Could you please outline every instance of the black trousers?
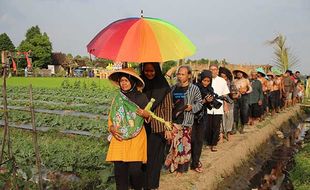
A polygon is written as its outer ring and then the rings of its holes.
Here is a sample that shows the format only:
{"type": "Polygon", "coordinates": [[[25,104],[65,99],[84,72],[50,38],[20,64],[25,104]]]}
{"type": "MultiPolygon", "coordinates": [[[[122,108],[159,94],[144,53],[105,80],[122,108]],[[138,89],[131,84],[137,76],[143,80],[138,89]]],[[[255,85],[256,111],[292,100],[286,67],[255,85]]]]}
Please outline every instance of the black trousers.
{"type": "Polygon", "coordinates": [[[191,160],[192,158],[191,168],[194,169],[198,167],[199,166],[200,158],[202,150],[205,132],[207,120],[207,114],[204,114],[203,118],[198,122],[196,118],[192,127],[191,142],[191,160]]]}
{"type": "Polygon", "coordinates": [[[126,162],[116,161],[118,162],[114,162],[114,171],[116,183],[116,189],[119,190],[128,190],[129,188],[130,187],[136,190],[140,190],[142,189],[144,180],[143,179],[142,162],[126,162]]]}
{"type": "Polygon", "coordinates": [[[249,119],[249,108],[248,99],[248,95],[246,94],[247,95],[243,95],[235,102],[234,107],[234,121],[238,126],[239,120],[239,119],[241,120],[241,124],[244,125],[248,123],[249,119]]]}
{"type": "Polygon", "coordinates": [[[219,140],[220,131],[222,120],[222,116],[224,115],[218,115],[208,114],[207,117],[206,132],[206,136],[207,144],[210,146],[216,146],[219,140]]]}
{"type": "Polygon", "coordinates": [[[275,92],[274,90],[275,96],[275,108],[278,109],[280,108],[281,104],[280,90],[276,90],[275,92]]]}
{"type": "Polygon", "coordinates": [[[276,91],[271,91],[269,94],[268,99],[269,105],[268,106],[270,110],[274,110],[276,107],[276,102],[277,104],[276,99],[276,95],[277,97],[276,91]]]}
{"type": "Polygon", "coordinates": [[[150,133],[147,140],[147,156],[146,177],[146,185],[147,189],[155,189],[159,188],[160,174],[161,170],[164,160],[164,155],[166,143],[166,140],[163,133],[150,133]]]}

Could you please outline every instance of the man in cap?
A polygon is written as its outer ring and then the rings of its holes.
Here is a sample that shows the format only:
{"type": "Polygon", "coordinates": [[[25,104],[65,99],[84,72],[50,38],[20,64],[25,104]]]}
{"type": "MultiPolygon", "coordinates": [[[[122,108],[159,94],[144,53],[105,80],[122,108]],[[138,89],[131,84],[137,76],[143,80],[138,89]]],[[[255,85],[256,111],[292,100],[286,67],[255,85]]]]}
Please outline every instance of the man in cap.
{"type": "Polygon", "coordinates": [[[282,78],[280,74],[278,72],[276,75],[275,73],[274,83],[273,90],[274,88],[275,100],[275,111],[278,113],[280,110],[281,106],[282,88],[283,90],[282,82],[282,78]]]}
{"type": "Polygon", "coordinates": [[[249,104],[250,112],[249,110],[250,116],[250,124],[253,124],[255,120],[259,119],[262,113],[262,109],[261,109],[263,101],[264,96],[263,95],[262,85],[260,81],[257,78],[257,70],[256,72],[255,70],[251,72],[251,81],[252,91],[249,95],[249,104]]]}
{"type": "Polygon", "coordinates": [[[262,114],[261,119],[264,119],[265,115],[267,111],[268,104],[268,100],[267,91],[268,91],[267,84],[267,79],[265,78],[266,74],[264,72],[262,68],[261,70],[257,69],[258,75],[258,79],[261,83],[262,84],[262,88],[264,96],[262,108],[262,114]]]}
{"type": "Polygon", "coordinates": [[[290,104],[291,106],[292,100],[292,93],[294,89],[294,83],[291,77],[291,72],[292,71],[288,70],[284,73],[284,77],[282,82],[283,88],[283,95],[285,98],[285,103],[284,107],[287,108],[290,104]]]}
{"type": "Polygon", "coordinates": [[[267,74],[268,78],[267,85],[268,105],[268,111],[273,115],[275,114],[276,104],[276,96],[274,86],[275,82],[275,78],[273,73],[272,72],[268,72],[267,74]]]}
{"type": "Polygon", "coordinates": [[[253,92],[252,91],[252,88],[250,82],[247,78],[247,74],[244,72],[240,70],[235,70],[234,73],[236,74],[236,78],[234,81],[234,83],[238,91],[238,94],[235,101],[236,101],[234,105],[234,120],[236,130],[238,128],[239,120],[239,116],[240,114],[241,123],[241,127],[239,130],[240,133],[243,133],[244,127],[248,122],[249,120],[249,113],[248,115],[249,107],[249,93],[253,92]]]}

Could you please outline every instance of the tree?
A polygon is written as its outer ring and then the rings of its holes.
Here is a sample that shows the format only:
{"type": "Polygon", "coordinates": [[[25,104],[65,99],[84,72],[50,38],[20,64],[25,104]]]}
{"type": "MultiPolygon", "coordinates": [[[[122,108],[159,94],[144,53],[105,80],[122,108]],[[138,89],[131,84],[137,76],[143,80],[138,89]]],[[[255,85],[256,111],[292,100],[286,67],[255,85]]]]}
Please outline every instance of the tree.
{"type": "Polygon", "coordinates": [[[2,51],[6,50],[11,51],[15,50],[15,47],[8,35],[6,33],[2,33],[1,35],[0,33],[0,61],[1,59],[1,51],[2,51]]]}
{"type": "Polygon", "coordinates": [[[266,42],[270,45],[274,45],[274,51],[275,57],[273,60],[273,61],[278,68],[282,70],[282,72],[284,72],[289,69],[290,69],[295,66],[298,62],[298,59],[290,52],[290,48],[286,47],[285,42],[286,42],[286,38],[280,34],[273,40],[271,41],[266,42]]]}
{"type": "Polygon", "coordinates": [[[66,54],[59,52],[54,52],[56,53],[52,53],[52,64],[55,65],[63,65],[66,59],[66,54]]]}
{"type": "Polygon", "coordinates": [[[73,69],[79,66],[78,65],[76,62],[75,62],[73,57],[72,54],[68,53],[70,54],[67,54],[63,63],[62,66],[67,72],[69,76],[73,76],[73,69]]]}
{"type": "Polygon", "coordinates": [[[52,58],[52,45],[47,34],[45,32],[42,34],[39,27],[38,26],[34,26],[27,30],[26,35],[26,39],[22,41],[18,48],[19,51],[30,51],[32,52],[31,57],[32,57],[33,67],[46,68],[48,64],[51,64],[52,58]]]}
{"type": "Polygon", "coordinates": [[[163,62],[162,69],[162,73],[165,74],[166,74],[169,69],[173,67],[177,66],[177,62],[175,61],[168,61],[164,63],[163,62]]]}

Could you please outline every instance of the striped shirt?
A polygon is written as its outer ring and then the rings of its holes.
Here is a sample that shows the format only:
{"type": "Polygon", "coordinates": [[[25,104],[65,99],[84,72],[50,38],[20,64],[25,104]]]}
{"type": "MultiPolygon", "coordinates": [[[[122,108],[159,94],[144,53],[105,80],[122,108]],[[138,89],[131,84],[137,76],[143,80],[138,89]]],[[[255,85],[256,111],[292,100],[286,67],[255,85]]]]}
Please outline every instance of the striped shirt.
{"type": "MultiPolygon", "coordinates": [[[[196,85],[192,84],[189,84],[188,90],[186,91],[185,96],[184,103],[192,106],[192,110],[190,111],[185,111],[183,112],[184,116],[184,120],[183,121],[182,126],[190,127],[193,125],[194,121],[194,114],[198,112],[199,112],[202,107],[202,101],[201,94],[199,89],[196,85]]],[[[171,92],[173,93],[174,89],[175,91],[176,86],[174,85],[171,92]]]]}
{"type": "MultiPolygon", "coordinates": [[[[161,103],[155,108],[154,113],[157,116],[162,118],[166,121],[171,122],[172,120],[172,100],[171,93],[167,93],[167,94],[161,103]]],[[[164,123],[162,123],[157,120],[153,119],[151,119],[151,125],[152,133],[160,133],[165,131],[164,123]]]]}

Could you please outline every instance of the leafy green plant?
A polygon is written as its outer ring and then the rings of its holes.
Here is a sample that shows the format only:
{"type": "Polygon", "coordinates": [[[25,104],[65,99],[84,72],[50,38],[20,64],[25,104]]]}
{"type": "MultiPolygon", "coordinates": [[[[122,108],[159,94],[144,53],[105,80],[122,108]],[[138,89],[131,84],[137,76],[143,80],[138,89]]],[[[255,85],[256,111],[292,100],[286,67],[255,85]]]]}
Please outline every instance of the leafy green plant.
{"type": "MultiPolygon", "coordinates": [[[[108,146],[107,141],[103,138],[97,138],[83,137],[74,135],[68,136],[57,133],[50,132],[48,133],[39,133],[38,138],[39,146],[43,169],[49,173],[58,172],[65,174],[67,173],[76,175],[80,180],[68,185],[69,189],[76,189],[73,187],[78,187],[78,189],[87,189],[88,186],[91,189],[96,189],[96,186],[107,187],[112,184],[108,182],[112,175],[112,165],[104,161],[108,146]]],[[[19,169],[25,173],[34,171],[35,165],[34,149],[32,143],[32,139],[31,132],[22,131],[15,129],[11,129],[11,138],[13,149],[13,154],[16,159],[16,163],[19,169]]],[[[0,175],[0,179],[8,178],[12,175],[8,174],[6,176],[0,175]]],[[[29,178],[35,174],[29,173],[29,178]]],[[[62,184],[54,184],[54,187],[61,185],[62,184]]],[[[6,184],[0,183],[0,187],[6,184]]],[[[4,129],[0,129],[1,134],[4,129]]],[[[27,182],[26,178],[22,179],[27,182]]]]}
{"type": "Polygon", "coordinates": [[[284,72],[289,69],[297,65],[298,59],[291,53],[289,48],[285,46],[286,40],[286,39],[283,35],[279,34],[274,40],[268,42],[268,44],[272,45],[276,45],[274,47],[274,52],[275,56],[274,61],[275,65],[279,68],[284,72]]]}
{"type": "Polygon", "coordinates": [[[290,173],[290,177],[293,183],[295,189],[300,190],[306,190],[310,189],[310,144],[308,143],[295,157],[295,166],[291,172],[290,173]]]}

